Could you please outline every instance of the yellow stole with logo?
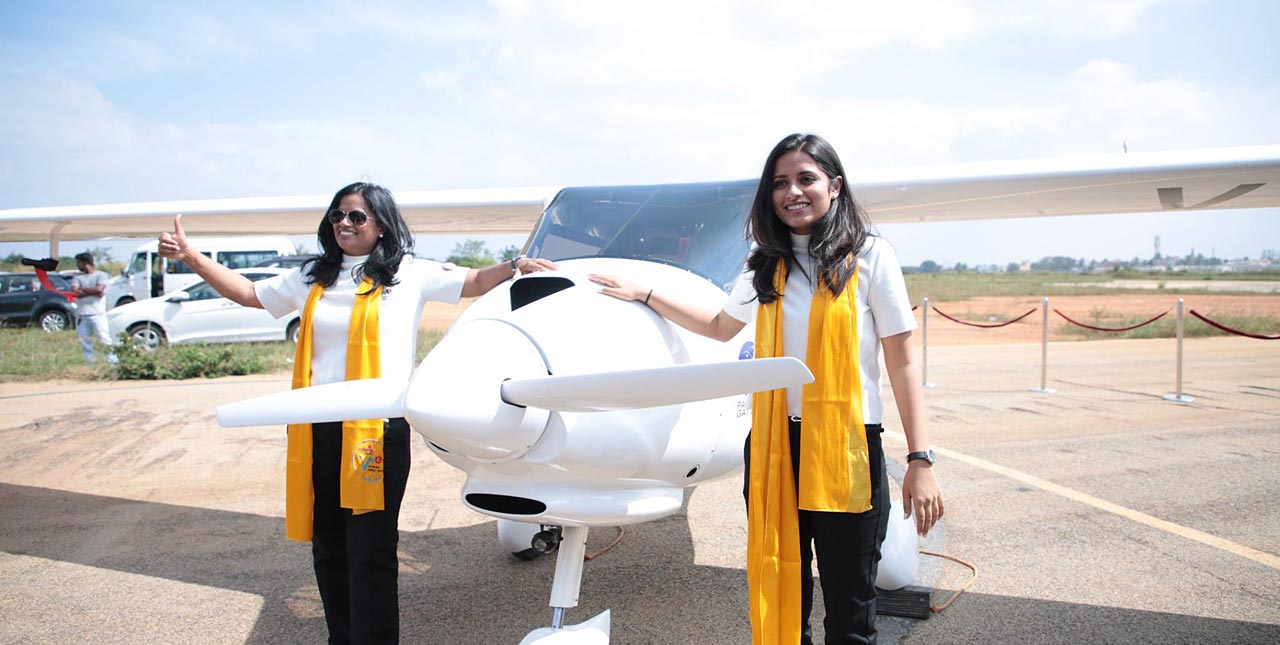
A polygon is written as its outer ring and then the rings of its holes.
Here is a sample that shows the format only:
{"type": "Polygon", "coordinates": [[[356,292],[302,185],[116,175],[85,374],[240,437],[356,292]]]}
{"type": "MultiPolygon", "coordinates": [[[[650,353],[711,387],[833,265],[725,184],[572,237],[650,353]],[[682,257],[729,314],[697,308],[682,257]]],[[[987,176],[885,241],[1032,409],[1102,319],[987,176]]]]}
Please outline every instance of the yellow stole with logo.
{"type": "MultiPolygon", "coordinates": [[[[340,505],[358,514],[385,509],[383,482],[384,478],[383,441],[384,425],[382,419],[344,420],[340,480],[340,505]]],[[[286,481],[286,536],[296,541],[310,541],[313,534],[314,490],[312,474],[312,424],[289,424],[288,431],[286,481]]],[[[366,276],[357,290],[351,316],[347,345],[345,379],[350,380],[380,377],[379,312],[382,287],[374,289],[372,280],[366,276]]],[[[325,290],[320,284],[313,284],[302,312],[292,376],[292,389],[310,387],[314,308],[325,290]]]]}
{"type": "MultiPolygon", "coordinates": [[[[750,610],[754,645],[799,643],[801,618],[801,571],[798,510],[848,512],[863,512],[871,508],[869,459],[863,420],[856,305],[857,269],[842,292],[834,296],[821,280],[815,288],[809,316],[806,363],[816,377],[813,383],[803,386],[802,412],[803,424],[798,492],[792,474],[786,389],[754,393],[753,400],[748,520],[748,579],[751,592],[750,610]]],[[[754,350],[758,358],[783,356],[781,298],[758,307],[754,350]]],[[[785,291],[786,267],[779,261],[773,283],[780,296],[785,291]]]]}

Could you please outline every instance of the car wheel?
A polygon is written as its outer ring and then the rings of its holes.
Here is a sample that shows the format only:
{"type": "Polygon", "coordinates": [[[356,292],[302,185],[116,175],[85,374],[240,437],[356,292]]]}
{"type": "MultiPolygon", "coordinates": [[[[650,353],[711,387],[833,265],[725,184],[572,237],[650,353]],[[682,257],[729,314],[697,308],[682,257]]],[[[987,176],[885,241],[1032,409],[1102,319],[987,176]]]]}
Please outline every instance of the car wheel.
{"type": "Polygon", "coordinates": [[[135,302],[134,298],[130,296],[124,296],[117,300],[115,304],[117,307],[135,302]]]}
{"type": "Polygon", "coordinates": [[[290,342],[296,345],[297,344],[301,323],[300,325],[300,319],[290,323],[286,331],[286,339],[290,342]]]}
{"type": "Polygon", "coordinates": [[[138,346],[147,351],[153,351],[168,342],[161,327],[148,323],[139,323],[129,328],[128,333],[130,339],[138,346]]]}
{"type": "Polygon", "coordinates": [[[54,332],[63,331],[69,328],[71,323],[70,316],[66,312],[55,309],[45,311],[38,315],[37,322],[42,329],[47,332],[54,332]]]}

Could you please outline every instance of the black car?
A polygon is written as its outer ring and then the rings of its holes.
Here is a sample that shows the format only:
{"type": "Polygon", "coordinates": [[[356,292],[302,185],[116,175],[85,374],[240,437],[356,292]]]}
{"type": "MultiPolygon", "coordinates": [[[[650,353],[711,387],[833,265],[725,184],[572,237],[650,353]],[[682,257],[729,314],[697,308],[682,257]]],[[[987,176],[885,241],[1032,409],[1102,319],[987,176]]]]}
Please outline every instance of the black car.
{"type": "MultiPolygon", "coordinates": [[[[18,325],[36,324],[48,332],[72,329],[76,305],[60,294],[44,289],[34,273],[0,274],[0,325],[18,325]]],[[[70,290],[71,286],[67,278],[58,274],[48,274],[49,281],[59,290],[70,290]]]]}

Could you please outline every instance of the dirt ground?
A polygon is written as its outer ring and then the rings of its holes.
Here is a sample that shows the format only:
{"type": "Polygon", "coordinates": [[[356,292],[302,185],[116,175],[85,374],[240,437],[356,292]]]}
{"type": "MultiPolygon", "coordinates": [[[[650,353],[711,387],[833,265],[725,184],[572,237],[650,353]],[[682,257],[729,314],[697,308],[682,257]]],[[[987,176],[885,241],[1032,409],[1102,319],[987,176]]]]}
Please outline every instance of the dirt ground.
{"type": "MultiPolygon", "coordinates": [[[[928,416],[948,513],[925,546],[972,562],[981,575],[950,609],[925,621],[879,619],[883,644],[1016,643],[1280,643],[1280,450],[1276,449],[1280,417],[1280,344],[1240,338],[1195,338],[1186,343],[1187,391],[1197,398],[1190,404],[1169,403],[1174,343],[1168,339],[1062,343],[1051,347],[1053,396],[1026,391],[1038,376],[1039,344],[951,345],[931,350],[928,416]]],[[[156,383],[56,381],[0,384],[0,593],[0,644],[45,642],[263,644],[324,642],[325,631],[307,546],[282,538],[284,433],[280,427],[220,428],[212,416],[217,405],[288,388],[285,374],[156,383]]],[[[730,477],[692,490],[684,511],[662,520],[628,527],[618,546],[588,564],[572,624],[607,608],[614,612],[613,643],[748,643],[744,527],[740,478],[730,477]]],[[[511,644],[552,617],[547,605],[554,559],[518,562],[497,544],[493,520],[468,510],[458,499],[463,475],[433,456],[415,433],[413,471],[400,520],[401,626],[405,643],[511,644]]],[[[938,603],[970,578],[966,568],[929,558],[920,571],[938,603]]],[[[905,448],[893,406],[886,398],[886,450],[900,479],[905,448]]],[[[592,530],[588,551],[602,550],[618,535],[614,529],[592,530]]]]}

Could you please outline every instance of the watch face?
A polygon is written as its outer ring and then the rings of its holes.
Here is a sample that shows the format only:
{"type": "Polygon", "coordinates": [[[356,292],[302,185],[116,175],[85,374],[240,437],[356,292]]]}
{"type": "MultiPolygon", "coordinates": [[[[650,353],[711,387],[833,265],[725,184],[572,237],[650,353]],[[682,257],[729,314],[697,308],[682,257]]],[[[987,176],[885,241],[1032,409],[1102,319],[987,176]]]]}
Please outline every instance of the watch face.
{"type": "Polygon", "coordinates": [[[919,459],[919,460],[923,460],[932,465],[936,460],[936,456],[933,450],[913,452],[908,455],[908,462],[919,459]]]}

